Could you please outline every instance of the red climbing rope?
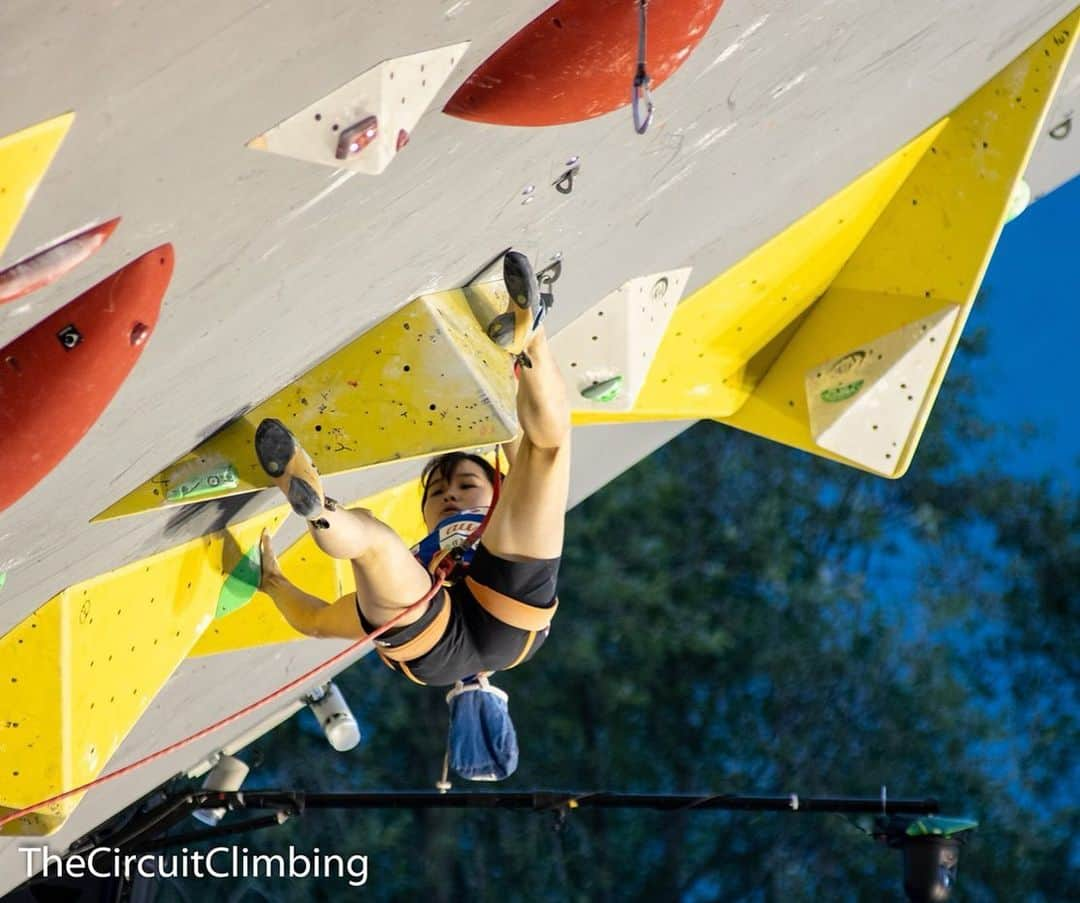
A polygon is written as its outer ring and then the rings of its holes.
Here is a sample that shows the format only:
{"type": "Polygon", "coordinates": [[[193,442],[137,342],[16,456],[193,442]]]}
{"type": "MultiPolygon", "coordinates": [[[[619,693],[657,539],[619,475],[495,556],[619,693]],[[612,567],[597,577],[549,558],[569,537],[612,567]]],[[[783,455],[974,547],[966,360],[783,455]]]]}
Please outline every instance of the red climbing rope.
{"type": "MultiPolygon", "coordinates": [[[[320,664],[288,682],[276,690],[212,724],[132,763],[81,785],[0,817],[0,828],[38,810],[94,788],[132,772],[237,721],[290,691],[332,665],[346,658],[361,646],[372,641],[395,626],[399,621],[429,602],[438,592],[456,563],[455,559],[447,555],[432,574],[432,586],[424,595],[389,621],[320,664]]],[[[496,446],[494,489],[492,503],[482,521],[468,536],[465,544],[471,544],[478,541],[487,525],[499,497],[501,478],[499,467],[499,450],[496,446]]]]}

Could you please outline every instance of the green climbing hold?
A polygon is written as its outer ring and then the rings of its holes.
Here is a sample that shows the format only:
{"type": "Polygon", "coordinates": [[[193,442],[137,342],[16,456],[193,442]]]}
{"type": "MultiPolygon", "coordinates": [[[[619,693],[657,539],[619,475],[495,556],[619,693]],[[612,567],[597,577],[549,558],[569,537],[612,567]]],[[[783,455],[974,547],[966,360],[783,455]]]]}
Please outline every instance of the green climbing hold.
{"type": "Polygon", "coordinates": [[[968,819],[939,816],[926,816],[915,820],[907,827],[905,833],[909,836],[950,836],[977,828],[978,822],[968,819]]]}
{"type": "Polygon", "coordinates": [[[2,589],[6,583],[6,571],[0,571],[0,589],[2,589]]]}
{"type": "Polygon", "coordinates": [[[193,474],[177,485],[169,488],[166,493],[166,500],[171,501],[190,500],[226,489],[235,489],[238,485],[238,474],[230,462],[214,466],[207,470],[193,474]]]}
{"type": "Polygon", "coordinates": [[[215,617],[220,618],[246,605],[254,595],[261,581],[261,549],[256,543],[241,559],[226,579],[220,592],[215,617]]]}
{"type": "Polygon", "coordinates": [[[844,401],[854,396],[863,386],[865,380],[859,380],[839,386],[823,390],[820,396],[822,401],[828,403],[835,403],[844,401]]]}
{"type": "Polygon", "coordinates": [[[615,400],[621,392],[624,379],[620,374],[608,379],[595,383],[582,389],[580,394],[588,400],[606,403],[615,400]]]}

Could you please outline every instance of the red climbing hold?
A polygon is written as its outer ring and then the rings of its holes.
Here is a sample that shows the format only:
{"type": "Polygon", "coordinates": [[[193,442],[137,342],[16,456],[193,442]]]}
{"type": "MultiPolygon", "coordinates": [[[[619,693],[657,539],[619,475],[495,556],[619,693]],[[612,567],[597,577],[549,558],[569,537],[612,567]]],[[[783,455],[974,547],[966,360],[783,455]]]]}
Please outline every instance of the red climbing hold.
{"type": "Polygon", "coordinates": [[[6,509],[39,482],[65,457],[96,421],[129,374],[145,346],[146,339],[156,323],[162,299],[171,277],[174,260],[172,245],[167,244],[141,256],[49,316],[0,351],[0,499],[0,510],[6,509]]]}
{"type": "MultiPolygon", "coordinates": [[[[545,126],[575,122],[602,115],[631,103],[631,88],[638,64],[639,10],[638,0],[560,0],[514,35],[472,73],[444,107],[444,112],[459,118],[498,125],[545,126]]],[[[646,66],[654,90],[684,63],[705,35],[724,0],[648,0],[646,66]]]]}
{"type": "Polygon", "coordinates": [[[357,155],[372,143],[378,137],[378,121],[376,116],[368,116],[341,132],[335,154],[337,160],[346,160],[357,155]]]}
{"type": "Polygon", "coordinates": [[[16,300],[57,280],[94,254],[110,236],[120,221],[119,217],[59,240],[51,246],[0,271],[0,304],[16,300]]]}

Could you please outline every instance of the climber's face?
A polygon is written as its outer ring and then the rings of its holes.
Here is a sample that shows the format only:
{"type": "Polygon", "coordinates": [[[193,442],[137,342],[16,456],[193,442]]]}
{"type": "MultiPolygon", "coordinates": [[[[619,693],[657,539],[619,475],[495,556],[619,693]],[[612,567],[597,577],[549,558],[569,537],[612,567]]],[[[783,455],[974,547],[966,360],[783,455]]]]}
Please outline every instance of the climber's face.
{"type": "Polygon", "coordinates": [[[423,517],[428,530],[432,531],[440,521],[463,510],[490,507],[493,497],[493,486],[480,466],[472,461],[466,459],[458,462],[447,479],[437,471],[432,474],[427,486],[423,504],[423,517]]]}

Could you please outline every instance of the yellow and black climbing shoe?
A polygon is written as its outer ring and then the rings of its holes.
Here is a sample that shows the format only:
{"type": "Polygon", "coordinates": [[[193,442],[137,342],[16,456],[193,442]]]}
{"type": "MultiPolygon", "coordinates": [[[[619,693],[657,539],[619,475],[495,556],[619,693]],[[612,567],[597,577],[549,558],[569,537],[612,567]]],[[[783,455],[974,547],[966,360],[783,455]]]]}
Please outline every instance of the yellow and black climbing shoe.
{"type": "Polygon", "coordinates": [[[257,428],[255,438],[255,450],[262,468],[285,494],[294,512],[308,520],[315,520],[324,511],[324,498],[318,473],[311,459],[288,429],[278,420],[269,418],[263,420],[257,428]]]}
{"type": "Polygon", "coordinates": [[[541,295],[538,281],[528,258],[521,252],[510,250],[503,256],[503,280],[511,301],[506,312],[494,318],[488,326],[488,335],[495,343],[516,355],[522,352],[546,314],[549,305],[541,295]]]}
{"type": "Polygon", "coordinates": [[[521,252],[511,250],[506,252],[503,259],[503,276],[505,285],[513,303],[522,311],[535,313],[539,307],[540,299],[539,285],[532,267],[527,257],[521,252]]]}

